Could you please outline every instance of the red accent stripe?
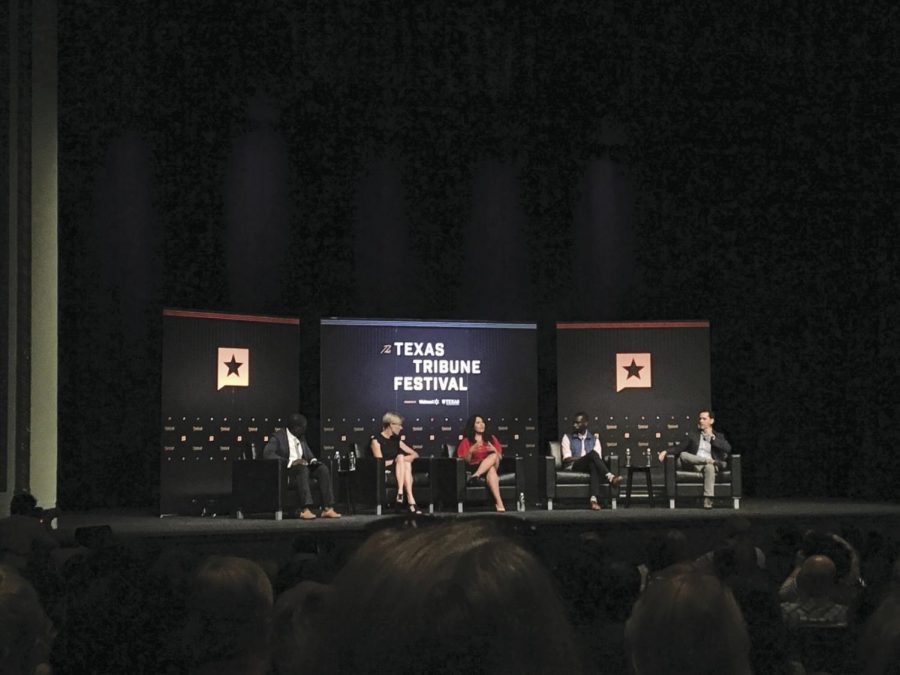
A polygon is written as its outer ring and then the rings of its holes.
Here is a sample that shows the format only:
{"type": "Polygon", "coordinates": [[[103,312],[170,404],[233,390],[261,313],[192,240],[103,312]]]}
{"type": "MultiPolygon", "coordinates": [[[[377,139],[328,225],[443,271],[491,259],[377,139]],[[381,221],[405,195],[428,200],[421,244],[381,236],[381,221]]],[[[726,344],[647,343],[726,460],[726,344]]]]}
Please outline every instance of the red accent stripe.
{"type": "Polygon", "coordinates": [[[173,309],[163,309],[163,315],[168,316],[197,318],[267,323],[295,325],[299,325],[299,319],[287,317],[280,317],[257,315],[246,315],[173,309]]]}
{"type": "Polygon", "coordinates": [[[666,321],[644,322],[619,322],[597,323],[557,323],[555,327],[559,330],[576,329],[619,329],[672,328],[709,328],[709,320],[702,321],[666,321]]]}

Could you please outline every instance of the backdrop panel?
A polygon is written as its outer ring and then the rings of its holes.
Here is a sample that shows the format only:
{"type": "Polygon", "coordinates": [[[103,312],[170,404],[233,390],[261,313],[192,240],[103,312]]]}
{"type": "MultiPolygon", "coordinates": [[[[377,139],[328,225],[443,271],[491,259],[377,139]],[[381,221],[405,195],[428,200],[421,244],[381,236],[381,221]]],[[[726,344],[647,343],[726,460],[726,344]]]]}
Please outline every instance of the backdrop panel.
{"type": "Polygon", "coordinates": [[[324,453],[345,449],[350,442],[368,443],[370,436],[380,431],[382,413],[392,409],[405,417],[404,434],[407,443],[426,456],[437,453],[444,442],[456,443],[466,419],[472,414],[485,415],[504,447],[522,456],[533,456],[537,445],[537,397],[536,324],[513,323],[448,322],[325,319],[321,321],[321,410],[323,425],[322,444],[324,453]]]}
{"type": "Polygon", "coordinates": [[[163,418],[160,489],[160,513],[193,513],[223,510],[231,491],[232,462],[244,456],[251,456],[254,446],[259,453],[275,426],[281,426],[283,417],[299,408],[299,320],[290,318],[224,314],[165,309],[163,320],[162,414],[163,418]]]}
{"type": "MultiPolygon", "coordinates": [[[[696,427],[696,416],[699,411],[710,406],[710,388],[709,322],[703,321],[684,322],[598,323],[557,323],[558,390],[558,417],[560,433],[571,430],[574,414],[582,409],[591,416],[593,430],[599,432],[606,447],[624,457],[626,448],[631,450],[633,461],[645,462],[645,452],[650,448],[653,465],[657,466],[656,451],[680,442],[696,427]]],[[[655,486],[661,486],[661,475],[654,474],[655,486]]]]}

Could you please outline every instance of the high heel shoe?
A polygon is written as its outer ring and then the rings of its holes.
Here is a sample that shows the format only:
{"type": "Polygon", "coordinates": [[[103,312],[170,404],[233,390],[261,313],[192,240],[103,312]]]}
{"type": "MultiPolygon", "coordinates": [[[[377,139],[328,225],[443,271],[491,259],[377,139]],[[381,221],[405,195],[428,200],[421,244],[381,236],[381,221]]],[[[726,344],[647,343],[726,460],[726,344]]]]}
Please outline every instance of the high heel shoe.
{"type": "Polygon", "coordinates": [[[416,515],[422,515],[422,511],[418,509],[416,502],[412,502],[408,504],[408,508],[410,513],[416,515]]]}

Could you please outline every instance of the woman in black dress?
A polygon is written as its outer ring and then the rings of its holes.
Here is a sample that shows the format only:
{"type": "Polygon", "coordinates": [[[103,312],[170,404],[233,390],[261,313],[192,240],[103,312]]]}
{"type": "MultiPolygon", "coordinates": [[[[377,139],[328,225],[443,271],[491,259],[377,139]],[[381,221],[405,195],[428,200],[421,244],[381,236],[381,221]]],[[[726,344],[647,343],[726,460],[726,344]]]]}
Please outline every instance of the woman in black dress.
{"type": "Polygon", "coordinates": [[[397,485],[397,503],[402,504],[405,491],[409,511],[413,513],[422,513],[418,510],[413,491],[413,485],[412,462],[418,457],[418,453],[404,442],[399,435],[403,428],[402,424],[403,418],[395,412],[386,412],[382,419],[383,427],[381,432],[372,437],[370,445],[373,456],[377,458],[384,457],[386,467],[394,466],[397,485]]]}

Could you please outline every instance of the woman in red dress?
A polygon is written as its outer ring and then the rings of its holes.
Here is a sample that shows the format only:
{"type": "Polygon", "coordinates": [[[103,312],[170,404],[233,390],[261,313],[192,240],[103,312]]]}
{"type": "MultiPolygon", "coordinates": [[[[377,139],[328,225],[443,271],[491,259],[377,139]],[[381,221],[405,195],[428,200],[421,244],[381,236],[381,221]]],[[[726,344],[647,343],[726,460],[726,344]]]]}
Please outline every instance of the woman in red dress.
{"type": "Polygon", "coordinates": [[[476,481],[483,476],[486,483],[495,501],[495,507],[498,512],[504,512],[505,508],[500,494],[498,471],[502,454],[502,446],[496,437],[486,431],[486,424],[484,418],[479,415],[474,415],[469,418],[463,431],[463,437],[457,448],[457,456],[466,460],[470,468],[475,468],[468,478],[469,482],[476,481]]]}

